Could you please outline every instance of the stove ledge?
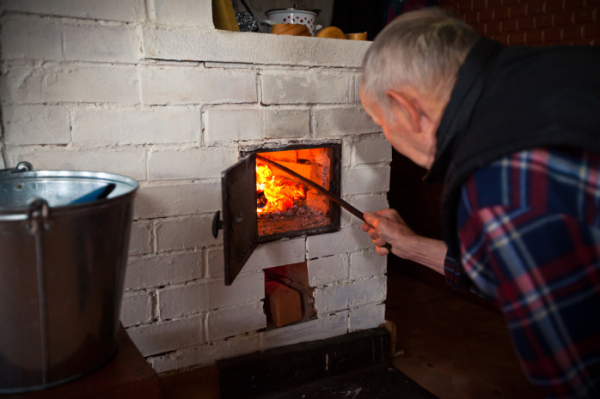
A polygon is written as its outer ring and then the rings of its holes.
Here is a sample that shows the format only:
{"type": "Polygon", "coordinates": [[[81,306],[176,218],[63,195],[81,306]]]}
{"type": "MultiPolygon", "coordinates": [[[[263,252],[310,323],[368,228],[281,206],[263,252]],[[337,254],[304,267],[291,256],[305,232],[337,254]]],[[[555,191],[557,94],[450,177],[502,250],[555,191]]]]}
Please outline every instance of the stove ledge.
{"type": "Polygon", "coordinates": [[[291,36],[245,32],[233,32],[214,29],[172,29],[156,26],[143,28],[143,45],[145,58],[155,60],[200,61],[277,65],[359,68],[365,53],[372,42],[362,41],[291,36]]]}

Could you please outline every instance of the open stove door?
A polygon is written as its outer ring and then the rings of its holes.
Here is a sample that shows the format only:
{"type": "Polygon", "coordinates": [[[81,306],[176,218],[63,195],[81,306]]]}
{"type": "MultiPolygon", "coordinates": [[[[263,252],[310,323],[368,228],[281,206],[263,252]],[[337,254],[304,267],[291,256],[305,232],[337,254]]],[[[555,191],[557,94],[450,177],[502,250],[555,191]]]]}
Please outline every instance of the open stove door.
{"type": "Polygon", "coordinates": [[[258,235],[256,201],[256,157],[253,153],[226,170],[222,174],[223,225],[225,285],[231,285],[251,255],[258,244],[258,235]]]}

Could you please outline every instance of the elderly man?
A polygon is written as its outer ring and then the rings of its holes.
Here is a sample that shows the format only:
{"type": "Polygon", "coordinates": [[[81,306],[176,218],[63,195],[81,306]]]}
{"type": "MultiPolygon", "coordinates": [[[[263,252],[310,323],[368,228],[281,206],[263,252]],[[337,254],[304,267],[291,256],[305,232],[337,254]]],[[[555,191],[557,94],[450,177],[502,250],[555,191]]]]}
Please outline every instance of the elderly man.
{"type": "Polygon", "coordinates": [[[429,170],[425,181],[444,181],[443,214],[444,242],[415,235],[394,209],[365,214],[363,230],[368,231],[380,255],[387,255],[386,242],[394,255],[421,263],[445,275],[450,283],[459,288],[474,290],[495,301],[503,312],[525,372],[533,383],[548,390],[549,397],[600,398],[600,49],[591,47],[504,48],[492,39],[478,38],[470,27],[434,8],[405,14],[386,27],[372,44],[364,59],[361,98],[365,108],[396,150],[429,170]]]}

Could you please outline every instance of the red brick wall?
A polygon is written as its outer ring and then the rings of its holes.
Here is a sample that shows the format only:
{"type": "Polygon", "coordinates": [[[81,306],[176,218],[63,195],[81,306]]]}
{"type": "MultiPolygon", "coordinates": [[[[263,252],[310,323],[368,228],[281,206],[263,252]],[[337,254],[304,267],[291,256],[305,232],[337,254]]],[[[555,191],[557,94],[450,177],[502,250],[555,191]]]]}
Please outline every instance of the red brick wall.
{"type": "Polygon", "coordinates": [[[498,40],[506,45],[541,45],[564,44],[600,45],[600,0],[439,0],[440,6],[448,12],[472,25],[478,34],[498,40]]]}

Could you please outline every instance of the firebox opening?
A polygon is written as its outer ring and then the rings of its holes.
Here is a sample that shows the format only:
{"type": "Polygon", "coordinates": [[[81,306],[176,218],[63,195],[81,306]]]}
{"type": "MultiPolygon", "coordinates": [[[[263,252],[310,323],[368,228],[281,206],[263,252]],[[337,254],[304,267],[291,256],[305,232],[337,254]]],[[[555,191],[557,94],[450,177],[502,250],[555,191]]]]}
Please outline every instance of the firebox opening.
{"type": "MultiPolygon", "coordinates": [[[[339,229],[339,206],[310,186],[271,165],[257,159],[256,164],[257,220],[259,241],[263,242],[286,237],[292,237],[307,234],[316,234],[339,229]]],[[[257,151],[258,154],[288,168],[334,193],[339,194],[339,165],[340,153],[339,144],[331,144],[322,146],[287,147],[281,150],[267,150],[257,151]]]]}
{"type": "Polygon", "coordinates": [[[308,286],[308,277],[307,262],[301,263],[293,264],[266,269],[264,270],[265,276],[265,296],[264,309],[267,316],[267,321],[268,329],[277,328],[296,323],[308,321],[315,317],[313,289],[308,286]]]}

